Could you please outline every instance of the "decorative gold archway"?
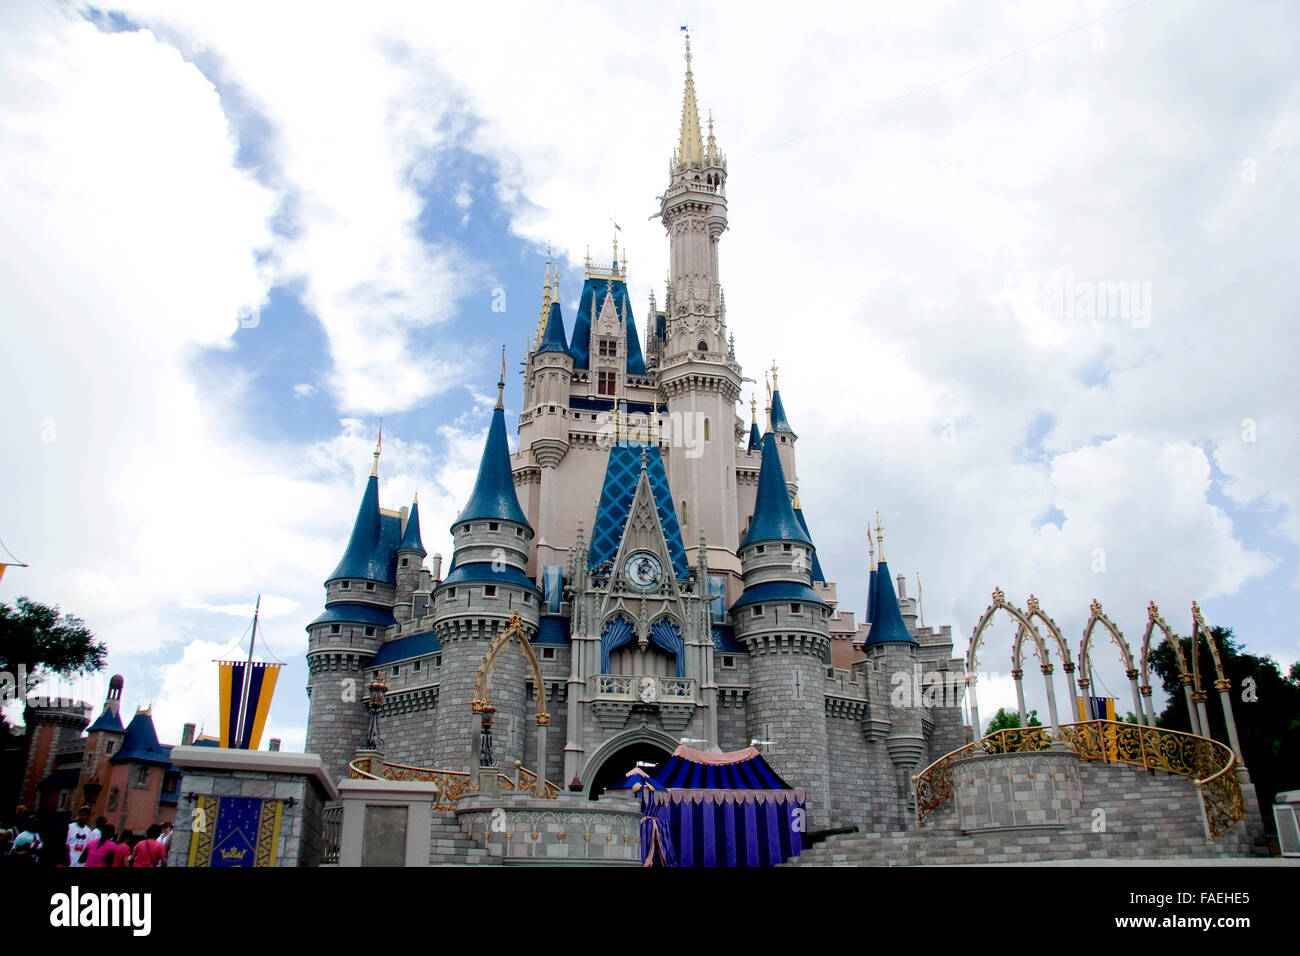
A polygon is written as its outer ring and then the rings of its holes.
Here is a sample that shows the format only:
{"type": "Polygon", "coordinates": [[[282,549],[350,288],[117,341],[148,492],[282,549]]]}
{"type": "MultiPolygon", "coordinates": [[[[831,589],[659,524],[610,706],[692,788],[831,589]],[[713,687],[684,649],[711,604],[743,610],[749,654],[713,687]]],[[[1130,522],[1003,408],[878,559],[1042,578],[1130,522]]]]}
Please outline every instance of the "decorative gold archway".
{"type": "Polygon", "coordinates": [[[501,653],[514,638],[529,665],[536,690],[537,752],[537,772],[538,786],[544,790],[546,774],[546,729],[549,723],[550,716],[546,706],[546,687],[539,668],[523,629],[523,622],[519,612],[515,611],[505,629],[493,639],[480,662],[476,677],[475,694],[471,707],[474,712],[483,714],[483,728],[491,728],[491,714],[495,712],[488,687],[488,679],[501,653]]]}
{"type": "MultiPolygon", "coordinates": [[[[1130,684],[1136,716],[1141,720],[1142,707],[1138,684],[1139,670],[1135,667],[1131,649],[1121,632],[1104,612],[1099,601],[1094,598],[1090,604],[1090,616],[1084,628],[1079,654],[1080,675],[1078,683],[1085,704],[1090,712],[1092,705],[1089,690],[1091,682],[1091,671],[1088,654],[1094,629],[1099,622],[1109,633],[1112,641],[1118,649],[1130,684]]],[[[1089,714],[1081,715],[1081,719],[1104,719],[1104,715],[1089,714]]]]}
{"type": "Polygon", "coordinates": [[[1193,733],[1200,733],[1191,689],[1192,677],[1189,673],[1178,636],[1166,623],[1154,601],[1148,603],[1148,621],[1143,635],[1140,653],[1140,674],[1142,682],[1139,689],[1143,698],[1145,710],[1143,716],[1146,724],[1154,727],[1156,722],[1153,705],[1150,672],[1151,637],[1157,628],[1164,634],[1164,643],[1170,647],[1174,656],[1189,715],[1189,724],[1193,733]]]}
{"type": "Polygon", "coordinates": [[[1021,654],[1021,632],[1027,632],[1033,641],[1039,657],[1046,685],[1050,717],[1054,733],[1060,734],[1060,725],[1052,680],[1053,667],[1047,654],[1046,645],[1030,617],[1005,599],[1005,594],[998,586],[992,593],[992,600],[975,627],[969,645],[966,666],[966,683],[971,704],[973,728],[976,739],[980,737],[981,722],[979,717],[976,688],[978,680],[978,651],[985,630],[996,611],[1003,610],[1019,623],[1020,627],[1013,648],[1013,677],[1016,682],[1021,712],[1024,711],[1023,694],[1020,683],[1022,674],[1018,666],[1021,654]]]}
{"type": "MultiPolygon", "coordinates": [[[[1036,616],[1043,624],[1055,642],[1061,658],[1067,684],[1067,691],[1073,696],[1075,664],[1065,638],[1056,622],[1042,610],[1039,602],[1035,595],[1031,594],[1027,601],[1025,616],[1032,621],[1036,616]]],[[[1012,675],[1015,680],[1022,727],[1027,726],[1027,716],[1022,684],[1023,668],[1022,669],[1024,639],[1029,633],[1023,623],[1018,629],[1013,643],[1012,658],[1012,675]]],[[[1047,658],[1040,658],[1040,663],[1051,663],[1047,658]]],[[[1051,680],[1050,672],[1045,672],[1046,679],[1051,680]]],[[[1044,648],[1048,646],[1044,641],[1044,648]]]]}
{"type": "Polygon", "coordinates": [[[1229,693],[1231,684],[1224,671],[1218,647],[1211,630],[1205,623],[1197,601],[1193,601],[1191,606],[1193,620],[1192,673],[1194,684],[1193,693],[1201,719],[1202,736],[1211,737],[1205,702],[1206,692],[1200,688],[1197,646],[1198,633],[1204,635],[1210,650],[1216,671],[1215,688],[1219,693],[1230,744],[1243,771],[1245,767],[1229,693]]]}

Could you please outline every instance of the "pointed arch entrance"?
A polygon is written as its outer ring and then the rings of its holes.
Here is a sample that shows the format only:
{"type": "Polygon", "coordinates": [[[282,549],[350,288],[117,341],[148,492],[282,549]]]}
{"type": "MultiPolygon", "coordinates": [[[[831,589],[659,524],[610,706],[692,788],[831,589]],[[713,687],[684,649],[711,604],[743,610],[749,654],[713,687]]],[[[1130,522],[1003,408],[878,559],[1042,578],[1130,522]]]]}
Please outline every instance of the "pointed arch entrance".
{"type": "Polygon", "coordinates": [[[626,774],[637,766],[638,761],[658,763],[668,758],[680,744],[676,739],[647,726],[642,726],[612,738],[600,747],[586,763],[581,778],[584,785],[583,792],[592,800],[597,799],[604,790],[622,783],[626,774]]]}

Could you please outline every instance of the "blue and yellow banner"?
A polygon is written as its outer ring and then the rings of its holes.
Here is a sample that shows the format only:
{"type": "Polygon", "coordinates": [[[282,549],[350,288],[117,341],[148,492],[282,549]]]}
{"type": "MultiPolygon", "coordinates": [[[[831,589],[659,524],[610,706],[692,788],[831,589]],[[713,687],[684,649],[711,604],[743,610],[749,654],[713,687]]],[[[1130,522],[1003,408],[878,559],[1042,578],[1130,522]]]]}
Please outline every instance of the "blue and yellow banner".
{"type": "Polygon", "coordinates": [[[194,813],[194,829],[192,833],[188,861],[189,867],[268,867],[276,865],[279,829],[283,808],[282,800],[227,796],[199,796],[194,813]]]}
{"type": "Polygon", "coordinates": [[[220,746],[227,748],[256,750],[259,746],[281,664],[235,661],[219,661],[220,746]]]}

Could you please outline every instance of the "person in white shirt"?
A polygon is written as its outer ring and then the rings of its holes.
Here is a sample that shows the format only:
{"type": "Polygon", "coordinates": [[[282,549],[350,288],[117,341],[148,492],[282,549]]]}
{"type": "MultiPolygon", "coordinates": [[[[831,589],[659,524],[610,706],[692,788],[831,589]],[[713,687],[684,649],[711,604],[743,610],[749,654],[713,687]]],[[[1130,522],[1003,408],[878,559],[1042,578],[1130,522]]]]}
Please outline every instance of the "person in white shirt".
{"type": "Polygon", "coordinates": [[[83,806],[78,810],[75,820],[69,824],[66,839],[66,845],[68,857],[67,865],[71,867],[84,867],[82,857],[89,845],[92,834],[89,824],[90,806],[83,806]]]}

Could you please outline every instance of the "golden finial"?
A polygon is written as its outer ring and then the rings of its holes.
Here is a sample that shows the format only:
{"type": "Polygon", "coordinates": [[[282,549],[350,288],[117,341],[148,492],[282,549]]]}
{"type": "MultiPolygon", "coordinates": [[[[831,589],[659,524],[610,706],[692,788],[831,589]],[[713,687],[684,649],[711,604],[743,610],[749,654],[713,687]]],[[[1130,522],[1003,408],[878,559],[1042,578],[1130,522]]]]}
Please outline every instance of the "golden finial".
{"type": "Polygon", "coordinates": [[[757,423],[756,414],[756,399],[751,392],[751,423],[752,425],[757,423]]]}
{"type": "Polygon", "coordinates": [[[419,505],[418,504],[418,492],[417,490],[414,494],[413,499],[413,504],[419,505]]]}
{"type": "Polygon", "coordinates": [[[778,379],[778,372],[775,360],[774,360],[771,368],[772,378],[772,390],[775,391],[779,390],[778,379]]]}
{"type": "Polygon", "coordinates": [[[876,536],[879,552],[878,559],[879,563],[883,563],[885,559],[883,547],[883,527],[880,518],[879,511],[876,511],[876,536]]]}
{"type": "Polygon", "coordinates": [[[867,533],[869,548],[869,552],[870,570],[875,572],[876,568],[875,544],[870,523],[868,522],[867,533]]]}
{"type": "Polygon", "coordinates": [[[378,470],[378,462],[380,457],[382,445],[382,416],[379,420],[378,436],[376,448],[373,454],[372,476],[377,478],[378,470]]]}
{"type": "Polygon", "coordinates": [[[677,162],[683,166],[691,163],[700,164],[702,160],[702,148],[699,115],[694,86],[691,59],[690,36],[687,32],[685,53],[686,57],[686,70],[683,100],[680,138],[677,158],[677,162]]]}

